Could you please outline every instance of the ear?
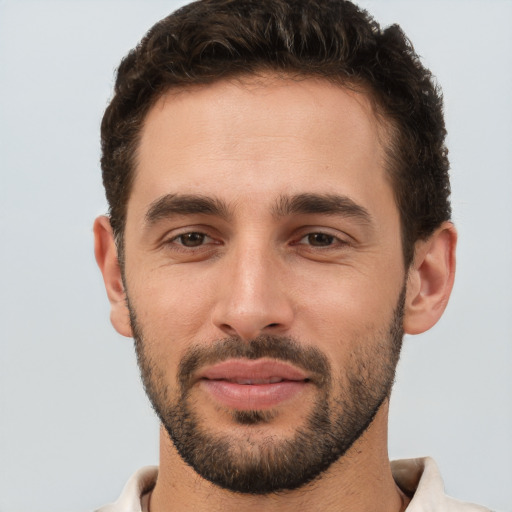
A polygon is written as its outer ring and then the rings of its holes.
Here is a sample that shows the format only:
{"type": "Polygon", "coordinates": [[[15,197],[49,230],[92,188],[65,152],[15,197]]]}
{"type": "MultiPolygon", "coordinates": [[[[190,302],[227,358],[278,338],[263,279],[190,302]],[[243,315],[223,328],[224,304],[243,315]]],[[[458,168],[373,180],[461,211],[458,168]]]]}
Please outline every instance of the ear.
{"type": "Polygon", "coordinates": [[[111,312],[110,316],[111,322],[115,329],[123,336],[132,337],[132,332],[130,324],[129,313],[126,301],[126,296],[122,279],[120,266],[118,260],[117,249],[109,219],[107,216],[99,216],[94,223],[95,255],[97,263],[102,273],[107,293],[111,306],[111,312]]]}
{"type": "Polygon", "coordinates": [[[455,272],[455,253],[457,238],[457,233],[454,226],[451,222],[444,222],[427,240],[416,242],[414,260],[409,269],[404,317],[404,332],[410,334],[419,334],[431,328],[440,318],[446,307],[453,287],[455,272]]]}

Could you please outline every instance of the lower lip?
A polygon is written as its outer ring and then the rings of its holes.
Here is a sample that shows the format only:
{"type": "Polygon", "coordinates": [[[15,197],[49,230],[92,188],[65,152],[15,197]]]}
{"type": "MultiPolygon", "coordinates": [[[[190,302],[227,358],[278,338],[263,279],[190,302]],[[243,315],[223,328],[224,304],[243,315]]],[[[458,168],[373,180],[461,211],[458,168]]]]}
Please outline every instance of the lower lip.
{"type": "Polygon", "coordinates": [[[213,380],[203,379],[199,383],[205,390],[219,402],[228,407],[240,410],[259,410],[274,407],[282,403],[295,397],[303,391],[308,383],[304,381],[284,381],[276,383],[262,384],[251,384],[245,385],[222,380],[213,380]]]}

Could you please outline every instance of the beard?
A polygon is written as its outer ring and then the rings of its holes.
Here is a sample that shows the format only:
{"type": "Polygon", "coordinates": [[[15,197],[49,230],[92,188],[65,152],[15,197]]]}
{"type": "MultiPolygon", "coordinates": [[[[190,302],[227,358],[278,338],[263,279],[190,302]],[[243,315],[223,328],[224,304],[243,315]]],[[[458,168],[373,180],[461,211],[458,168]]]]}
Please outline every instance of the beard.
{"type": "Polygon", "coordinates": [[[150,355],[151,340],[145,339],[142,327],[138,324],[135,310],[129,305],[130,315],[138,363],[144,387],[154,409],[181,458],[203,478],[227,490],[247,494],[266,494],[296,489],[317,478],[346,453],[368,428],[385,400],[390,394],[401,349],[403,334],[404,285],[389,325],[370,336],[357,340],[342,375],[333,375],[328,359],[320,350],[285,336],[262,335],[248,342],[232,336],[206,345],[195,345],[187,350],[180,362],[175,387],[167,384],[165,364],[150,355]],[[248,359],[271,358],[291,363],[312,375],[311,383],[316,386],[316,397],[303,424],[296,427],[294,433],[283,439],[271,434],[255,438],[246,427],[271,426],[273,419],[279,415],[279,410],[229,410],[234,427],[225,433],[215,432],[205,423],[191,395],[193,384],[192,375],[203,366],[220,362],[231,358],[244,358],[248,359]],[[236,424],[245,428],[235,435],[236,424]]]}

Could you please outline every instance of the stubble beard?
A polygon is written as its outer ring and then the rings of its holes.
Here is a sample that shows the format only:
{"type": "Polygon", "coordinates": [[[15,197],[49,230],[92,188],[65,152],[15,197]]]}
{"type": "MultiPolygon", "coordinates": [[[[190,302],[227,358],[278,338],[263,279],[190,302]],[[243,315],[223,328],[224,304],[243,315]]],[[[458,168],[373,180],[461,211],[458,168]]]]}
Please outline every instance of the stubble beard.
{"type": "MultiPolygon", "coordinates": [[[[225,338],[207,346],[198,345],[189,349],[180,362],[176,386],[172,387],[167,384],[165,367],[152,358],[146,348],[152,341],[145,339],[134,310],[130,306],[130,315],[138,363],[144,387],[154,409],[184,462],[191,466],[199,475],[216,485],[234,492],[260,495],[296,489],[321,476],[332,464],[343,456],[368,428],[385,400],[390,394],[401,349],[403,333],[404,286],[388,328],[379,331],[370,339],[360,339],[342,376],[334,377],[328,360],[322,352],[288,337],[263,335],[247,343],[235,337],[225,338]],[[277,359],[293,364],[316,376],[313,381],[317,388],[317,396],[303,425],[297,427],[294,434],[286,438],[271,435],[253,437],[247,429],[233,436],[233,431],[222,434],[214,432],[202,420],[191,396],[192,386],[190,378],[193,372],[203,366],[231,358],[257,359],[262,357],[277,359]]],[[[280,412],[272,410],[230,411],[234,426],[271,426],[272,421],[280,412]]]]}

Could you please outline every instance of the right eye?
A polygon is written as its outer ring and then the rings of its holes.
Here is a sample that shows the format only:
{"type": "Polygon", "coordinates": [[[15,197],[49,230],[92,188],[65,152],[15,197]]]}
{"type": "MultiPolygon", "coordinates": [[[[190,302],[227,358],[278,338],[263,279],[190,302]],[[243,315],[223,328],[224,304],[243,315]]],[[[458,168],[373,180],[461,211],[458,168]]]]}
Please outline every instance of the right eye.
{"type": "Polygon", "coordinates": [[[170,243],[173,243],[189,248],[199,247],[208,243],[214,242],[212,238],[205,234],[200,232],[189,232],[178,235],[170,240],[170,243]]]}

